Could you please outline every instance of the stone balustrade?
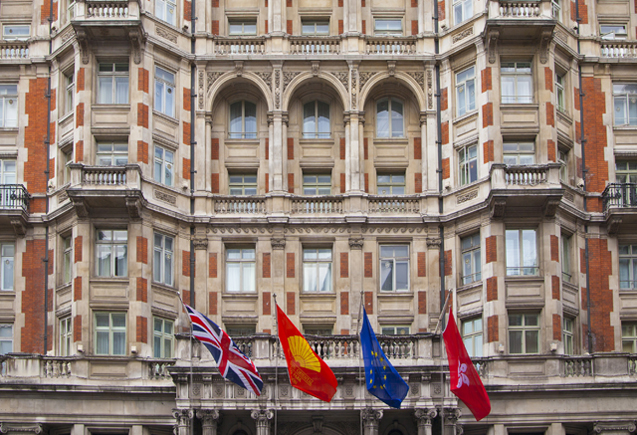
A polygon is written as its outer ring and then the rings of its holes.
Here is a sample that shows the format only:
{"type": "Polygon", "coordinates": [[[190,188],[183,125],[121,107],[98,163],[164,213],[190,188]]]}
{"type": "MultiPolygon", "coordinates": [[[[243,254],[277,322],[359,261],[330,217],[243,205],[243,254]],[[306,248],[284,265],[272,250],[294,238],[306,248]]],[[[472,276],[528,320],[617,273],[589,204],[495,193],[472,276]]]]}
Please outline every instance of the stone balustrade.
{"type": "Polygon", "coordinates": [[[87,19],[106,19],[110,20],[119,19],[125,19],[129,17],[129,12],[128,1],[120,1],[108,0],[110,1],[94,2],[87,2],[86,7],[86,13],[87,19]]]}
{"type": "Polygon", "coordinates": [[[637,42],[633,41],[602,41],[601,46],[600,52],[602,57],[613,58],[637,58],[637,42]]]}
{"type": "Polygon", "coordinates": [[[412,55],[417,54],[417,46],[415,37],[385,37],[369,36],[365,38],[365,54],[370,55],[398,56],[403,55],[412,55]]]}
{"type": "Polygon", "coordinates": [[[29,52],[28,43],[25,41],[0,41],[0,60],[16,60],[25,59],[29,58],[29,52]]]}
{"type": "Polygon", "coordinates": [[[289,43],[290,49],[290,54],[297,55],[304,55],[339,54],[341,50],[341,37],[290,37],[289,43]]]}
{"type": "Polygon", "coordinates": [[[261,55],[266,53],[266,46],[265,39],[261,37],[219,37],[215,39],[213,53],[218,56],[239,55],[261,55]]]}

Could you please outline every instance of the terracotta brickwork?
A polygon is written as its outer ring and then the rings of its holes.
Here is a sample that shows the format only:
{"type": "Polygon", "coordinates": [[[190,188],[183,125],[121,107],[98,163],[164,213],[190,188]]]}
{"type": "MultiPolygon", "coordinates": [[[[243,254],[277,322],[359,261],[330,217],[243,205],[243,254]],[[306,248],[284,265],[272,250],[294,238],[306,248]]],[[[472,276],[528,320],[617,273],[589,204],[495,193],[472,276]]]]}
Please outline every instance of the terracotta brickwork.
{"type": "Polygon", "coordinates": [[[294,278],[295,276],[295,253],[287,253],[286,256],[286,277],[289,278],[294,278]]]}
{"type": "Polygon", "coordinates": [[[367,278],[372,278],[373,276],[373,256],[371,252],[365,252],[364,255],[364,277],[367,278]]]}
{"type": "Polygon", "coordinates": [[[442,159],[442,175],[443,179],[449,179],[450,177],[450,160],[449,158],[446,158],[442,159]]]}
{"type": "Polygon", "coordinates": [[[419,291],[418,294],[418,314],[426,314],[427,312],[427,292],[425,291],[419,291]]]}
{"type": "Polygon", "coordinates": [[[190,277],[190,251],[184,250],[182,250],[182,275],[186,277],[190,277]]]}
{"type": "Polygon", "coordinates": [[[210,253],[209,256],[209,278],[217,278],[218,276],[217,263],[217,253],[210,253]]]}
{"type": "Polygon", "coordinates": [[[138,103],[137,106],[137,125],[142,127],[147,129],[149,125],[149,121],[148,106],[142,103],[138,103]]]}
{"type": "Polygon", "coordinates": [[[77,263],[82,261],[83,255],[83,249],[82,251],[83,245],[83,236],[76,236],[74,240],[74,263],[77,263]]]}
{"type": "Polygon", "coordinates": [[[341,173],[340,176],[340,192],[341,194],[345,193],[346,189],[346,175],[345,173],[341,173]]]}
{"type": "Polygon", "coordinates": [[[491,67],[486,67],[485,69],[481,71],[481,89],[482,93],[483,93],[489,90],[492,90],[492,74],[491,67]]]}
{"type": "Polygon", "coordinates": [[[78,93],[85,90],[85,68],[82,67],[78,69],[76,80],[76,93],[78,93]]]}
{"type": "Polygon", "coordinates": [[[338,20],[338,34],[341,35],[344,33],[344,24],[343,20],[338,20]]]}
{"type": "Polygon", "coordinates": [[[210,315],[217,315],[218,313],[218,292],[209,292],[209,308],[208,310],[210,315]]]}
{"type": "Polygon", "coordinates": [[[495,342],[499,341],[499,321],[497,315],[494,315],[487,318],[487,342],[495,342]]]}
{"type": "Polygon", "coordinates": [[[615,350],[614,329],[611,323],[611,313],[615,311],[613,301],[613,293],[610,289],[609,284],[609,278],[612,273],[612,268],[611,253],[608,249],[607,244],[607,240],[591,238],[589,241],[589,254],[594,261],[590,262],[589,269],[590,291],[590,303],[591,307],[590,318],[590,326],[593,337],[593,346],[594,352],[609,352],[615,350]]]}
{"type": "Polygon", "coordinates": [[[262,309],[262,314],[265,315],[271,315],[271,292],[263,292],[262,309]]]}
{"type": "Polygon", "coordinates": [[[42,239],[26,240],[26,249],[22,256],[22,277],[25,278],[25,285],[21,296],[22,302],[21,306],[25,325],[21,329],[21,352],[44,354],[44,339],[43,335],[44,327],[44,310],[45,306],[44,291],[44,283],[45,273],[43,261],[45,254],[45,241],[42,239]]]}
{"type": "Polygon", "coordinates": [[[443,145],[449,143],[449,123],[450,122],[446,121],[441,124],[441,141],[443,145]]]}
{"type": "Polygon", "coordinates": [[[217,138],[212,138],[211,141],[211,160],[219,160],[219,139],[217,138]]]}
{"type": "Polygon", "coordinates": [[[138,161],[142,163],[148,164],[149,160],[148,159],[148,143],[147,143],[143,141],[137,141],[137,151],[138,161]]]}
{"type": "Polygon", "coordinates": [[[148,282],[146,278],[138,277],[136,279],[136,300],[142,302],[147,302],[148,300],[147,293],[148,295],[148,282]]]}
{"type": "Polygon", "coordinates": [[[441,110],[444,111],[448,109],[448,88],[445,88],[441,89],[441,110]]]}
{"type": "Polygon", "coordinates": [[[439,20],[443,20],[446,18],[445,1],[446,0],[443,0],[438,2],[438,18],[439,20]]]}
{"type": "Polygon", "coordinates": [[[294,174],[292,173],[288,173],[288,193],[294,193],[294,188],[295,190],[294,183],[294,174]]]}
{"type": "Polygon", "coordinates": [[[547,141],[547,152],[548,160],[551,162],[555,162],[557,161],[556,156],[556,142],[550,139],[548,140],[547,141]]]}
{"type": "Polygon", "coordinates": [[[184,20],[190,22],[192,17],[192,5],[191,1],[185,0],[184,1],[184,5],[183,9],[184,13],[184,20]]]}
{"type": "Polygon", "coordinates": [[[288,34],[292,34],[293,32],[293,21],[291,20],[287,20],[286,27],[286,31],[288,34]]]}
{"type": "Polygon", "coordinates": [[[452,265],[453,267],[452,260],[452,250],[448,250],[444,252],[444,275],[447,276],[451,276],[452,274],[452,265]]]}
{"type": "Polygon", "coordinates": [[[570,9],[571,15],[571,20],[575,22],[577,17],[575,12],[579,12],[579,16],[581,20],[579,24],[588,24],[588,10],[587,6],[583,0],[576,1],[571,1],[571,5],[570,9]],[[578,4],[576,9],[576,3],[578,4]],[[578,7],[579,11],[576,11],[578,7]]]}
{"type": "Polygon", "coordinates": [[[43,1],[40,9],[41,11],[40,15],[41,17],[41,24],[48,24],[50,17],[54,21],[58,21],[58,1],[50,3],[49,1],[43,1]]]}
{"type": "Polygon", "coordinates": [[[290,160],[294,160],[294,139],[292,138],[288,138],[287,141],[287,159],[290,160]]]}
{"type": "Polygon", "coordinates": [[[372,315],[374,313],[373,306],[373,293],[371,292],[364,292],[364,307],[368,315],[372,315]]]}
{"type": "Polygon", "coordinates": [[[494,152],[494,144],[493,140],[489,140],[483,143],[483,163],[487,163],[495,161],[494,152]]]}
{"type": "Polygon", "coordinates": [[[340,253],[340,277],[343,278],[348,278],[349,276],[348,272],[349,270],[349,253],[347,252],[342,252],[344,253],[340,253]]]}
{"type": "Polygon", "coordinates": [[[562,341],[562,333],[561,326],[562,320],[560,315],[558,314],[553,314],[552,319],[553,340],[558,341],[562,341]]]}
{"type": "Polygon", "coordinates": [[[486,282],[487,286],[487,302],[493,301],[498,299],[498,284],[497,277],[489,277],[486,282]]]}
{"type": "Polygon", "coordinates": [[[363,154],[364,160],[368,160],[368,138],[364,138],[363,141],[363,154]]]}
{"type": "Polygon", "coordinates": [[[349,313],[349,292],[345,291],[342,291],[340,295],[340,314],[343,315],[348,315],[349,313]]]}
{"type": "Polygon", "coordinates": [[[182,178],[185,180],[189,180],[191,179],[190,175],[191,165],[191,160],[187,158],[183,158],[182,173],[182,178]]]}
{"type": "Polygon", "coordinates": [[[73,342],[78,342],[82,340],[82,315],[76,315],[73,319],[73,342]]]}
{"type": "Polygon", "coordinates": [[[553,72],[550,67],[545,67],[544,69],[545,89],[546,90],[552,92],[553,92],[553,72]]]}
{"type": "Polygon", "coordinates": [[[552,286],[551,284],[552,290],[552,299],[556,300],[560,300],[560,280],[559,276],[552,276],[552,286]]]}
{"type": "Polygon", "coordinates": [[[339,156],[340,160],[345,160],[346,156],[346,143],[345,138],[340,138],[339,147],[339,156]]]}
{"type": "Polygon", "coordinates": [[[551,102],[546,102],[546,122],[548,126],[555,127],[555,111],[554,106],[551,102]]]}
{"type": "Polygon", "coordinates": [[[148,264],[148,239],[141,236],[137,236],[136,241],[136,261],[141,263],[148,264]]]}
{"type": "Polygon", "coordinates": [[[414,36],[418,35],[418,21],[416,20],[412,20],[411,23],[411,35],[414,36]]]}
{"type": "MultiPolygon", "coordinates": [[[[219,20],[212,20],[211,23],[211,33],[214,35],[219,35],[219,20]]],[[[216,0],[217,2],[219,1],[217,0],[216,0]]]]}
{"type": "Polygon", "coordinates": [[[217,173],[212,173],[211,176],[211,193],[215,193],[218,194],[219,192],[219,174],[217,173]]]}
{"type": "Polygon", "coordinates": [[[486,263],[497,262],[497,239],[495,235],[487,237],[485,240],[486,263]]]}
{"type": "Polygon", "coordinates": [[[414,137],[413,141],[414,147],[414,159],[419,160],[423,159],[422,158],[422,142],[421,137],[414,137]]]}
{"type": "Polygon", "coordinates": [[[183,144],[190,146],[191,144],[191,123],[189,122],[183,121],[183,134],[182,136],[183,144]]]}
{"type": "Polygon", "coordinates": [[[73,283],[73,301],[78,301],[82,299],[82,278],[83,277],[79,276],[74,278],[73,283]]]}
{"type": "MultiPolygon", "coordinates": [[[[44,143],[47,133],[47,114],[48,106],[46,97],[46,93],[48,88],[48,80],[45,78],[29,79],[29,89],[25,97],[25,112],[28,117],[28,124],[24,130],[24,147],[27,151],[27,157],[24,163],[24,179],[30,194],[39,193],[45,193],[47,189],[47,178],[45,173],[47,161],[47,156],[44,150],[44,143]]],[[[45,212],[45,203],[42,201],[31,205],[31,212],[45,212]]],[[[37,351],[42,352],[42,347],[37,351]]]]}
{"type": "Polygon", "coordinates": [[[149,93],[149,71],[143,68],[139,68],[138,71],[138,90],[143,92],[145,93],[149,93]]]}
{"type": "Polygon", "coordinates": [[[286,304],[287,314],[290,315],[294,315],[296,314],[295,305],[295,292],[287,292],[286,295],[286,304]]]}
{"type": "Polygon", "coordinates": [[[426,252],[418,252],[417,255],[417,276],[420,277],[426,277],[427,264],[426,263],[426,252]]]}
{"type": "Polygon", "coordinates": [[[557,236],[555,235],[550,235],[550,245],[551,261],[559,262],[559,240],[557,236]]]}
{"type": "Polygon", "coordinates": [[[271,278],[271,253],[263,253],[262,258],[262,278],[271,278]]]}
{"type": "Polygon", "coordinates": [[[493,103],[488,103],[482,106],[482,122],[483,128],[494,125],[493,112],[493,103]]]}
{"type": "Polygon", "coordinates": [[[76,128],[84,126],[84,104],[83,102],[76,104],[76,114],[75,118],[76,122],[75,124],[76,128]]]}
{"type": "Polygon", "coordinates": [[[136,342],[147,343],[148,341],[148,318],[141,316],[137,316],[136,321],[136,342]]]}
{"type": "Polygon", "coordinates": [[[414,193],[422,193],[422,173],[418,172],[414,174],[414,193]]]}
{"type": "Polygon", "coordinates": [[[83,162],[84,160],[84,146],[83,148],[84,143],[82,139],[76,143],[75,148],[75,161],[78,162],[83,162]]]}

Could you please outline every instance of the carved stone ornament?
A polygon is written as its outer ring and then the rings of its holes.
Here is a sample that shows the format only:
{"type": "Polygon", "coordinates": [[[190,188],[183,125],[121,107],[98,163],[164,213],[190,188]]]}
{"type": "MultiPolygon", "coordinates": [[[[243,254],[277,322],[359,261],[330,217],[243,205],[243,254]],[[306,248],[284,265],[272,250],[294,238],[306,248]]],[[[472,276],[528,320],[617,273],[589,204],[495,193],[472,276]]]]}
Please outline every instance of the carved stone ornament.
{"type": "Polygon", "coordinates": [[[594,424],[593,431],[598,434],[605,432],[618,432],[627,431],[630,433],[634,433],[637,429],[637,421],[630,421],[626,422],[597,422],[594,424]]]}
{"type": "Polygon", "coordinates": [[[73,196],[72,198],[71,196],[71,201],[78,217],[79,218],[87,218],[88,216],[88,209],[83,199],[84,198],[80,198],[73,196]]]}
{"type": "Polygon", "coordinates": [[[204,427],[208,426],[212,426],[216,425],[219,421],[220,415],[218,410],[214,409],[197,409],[196,414],[197,418],[201,419],[204,427]]]}
{"type": "Polygon", "coordinates": [[[142,207],[140,198],[136,197],[126,197],[126,206],[130,219],[139,219],[141,215],[141,209],[142,207]]]}
{"type": "Polygon", "coordinates": [[[396,62],[394,61],[388,61],[387,64],[388,73],[390,77],[394,77],[395,76],[396,68],[396,62]]]}
{"type": "Polygon", "coordinates": [[[428,237],[426,240],[427,245],[428,249],[433,250],[439,250],[441,245],[441,239],[438,237],[428,237]]]}
{"type": "Polygon", "coordinates": [[[173,43],[177,43],[177,35],[170,32],[163,28],[158,26],[156,30],[157,35],[173,43]]]}
{"type": "Polygon", "coordinates": [[[205,74],[203,69],[199,69],[198,74],[198,102],[199,110],[203,110],[204,106],[204,88],[205,74]]]}
{"type": "Polygon", "coordinates": [[[469,200],[474,199],[478,196],[478,190],[476,189],[457,195],[457,204],[460,204],[469,200]]]}
{"type": "Polygon", "coordinates": [[[378,73],[376,72],[359,72],[359,82],[360,88],[363,88],[370,78],[371,78],[378,73]]]}
{"type": "Polygon", "coordinates": [[[343,85],[346,89],[349,89],[348,82],[348,73],[342,72],[331,72],[331,74],[339,80],[343,85]]]}
{"type": "Polygon", "coordinates": [[[415,418],[419,427],[427,426],[432,424],[431,422],[437,415],[437,409],[432,409],[426,408],[424,409],[416,409],[414,413],[415,418]]]}
{"type": "Polygon", "coordinates": [[[82,63],[86,65],[89,61],[89,53],[87,35],[85,29],[76,29],[76,39],[80,46],[81,55],[82,63]]]}
{"type": "Polygon", "coordinates": [[[194,418],[194,409],[173,409],[172,412],[173,417],[176,419],[176,424],[183,427],[189,425],[189,420],[194,418]]]}
{"type": "Polygon", "coordinates": [[[499,199],[495,199],[492,205],[491,216],[493,218],[500,218],[504,216],[506,208],[506,199],[504,198],[497,198],[499,199]]]}
{"type": "Polygon", "coordinates": [[[34,425],[27,425],[13,424],[4,422],[0,424],[0,433],[19,432],[32,432],[36,434],[42,434],[42,425],[38,423],[34,425]]]}
{"type": "Polygon", "coordinates": [[[496,60],[497,43],[499,36],[499,31],[492,30],[488,35],[487,47],[488,55],[488,59],[490,64],[494,64],[496,60]]]}
{"type": "Polygon", "coordinates": [[[350,249],[355,250],[362,250],[364,242],[364,239],[359,237],[352,237],[350,238],[349,239],[349,243],[350,249]]]}
{"type": "Polygon", "coordinates": [[[607,223],[607,231],[610,235],[614,235],[618,233],[620,226],[622,222],[622,218],[618,216],[611,216],[607,223]]]}
{"type": "Polygon", "coordinates": [[[552,30],[547,29],[542,31],[540,45],[540,61],[542,64],[546,64],[548,60],[549,56],[549,52],[550,42],[552,38],[553,34],[552,30]]]}
{"type": "Polygon", "coordinates": [[[274,416],[273,410],[268,409],[261,409],[257,410],[252,410],[251,415],[252,419],[256,420],[257,429],[258,428],[268,427],[270,421],[274,416]]]}
{"type": "Polygon", "coordinates": [[[271,243],[272,249],[277,250],[284,250],[286,245],[286,241],[285,238],[277,238],[273,237],[272,239],[271,237],[271,243]]]}
{"type": "Polygon", "coordinates": [[[177,200],[176,196],[168,194],[164,192],[158,190],[154,190],[154,197],[159,200],[166,202],[170,204],[175,205],[177,200]]]}
{"type": "Polygon", "coordinates": [[[546,203],[545,206],[544,213],[546,217],[554,217],[558,208],[560,203],[560,199],[558,198],[549,198],[546,203]]]}
{"type": "Polygon", "coordinates": [[[315,77],[317,77],[319,73],[320,67],[320,61],[312,61],[311,63],[311,67],[312,75],[315,77]]]}
{"type": "Polygon", "coordinates": [[[235,73],[237,77],[241,77],[243,75],[244,63],[243,61],[235,61],[235,73]]]}
{"type": "Polygon", "coordinates": [[[217,72],[208,72],[207,75],[207,91],[210,91],[210,89],[215,81],[222,75],[223,75],[223,72],[215,71],[217,72]]]}
{"type": "Polygon", "coordinates": [[[412,77],[418,84],[424,91],[425,85],[424,76],[424,72],[409,72],[408,75],[412,77]]]}
{"type": "Polygon", "coordinates": [[[465,30],[457,34],[453,35],[452,39],[452,43],[455,43],[465,38],[474,34],[474,30],[472,26],[471,28],[465,30]]]}
{"type": "Polygon", "coordinates": [[[428,109],[432,110],[433,108],[433,74],[431,69],[428,69],[426,73],[427,77],[427,87],[428,105],[428,109]]]}
{"type": "Polygon", "coordinates": [[[371,427],[378,428],[379,423],[383,416],[383,411],[370,408],[366,408],[362,410],[361,409],[361,413],[364,425],[367,427],[371,427]]]}
{"type": "Polygon", "coordinates": [[[358,70],[353,68],[349,71],[351,71],[351,85],[350,89],[351,99],[351,105],[352,109],[356,109],[357,105],[357,74],[358,70]]]}
{"type": "Polygon", "coordinates": [[[283,91],[284,91],[294,78],[300,74],[300,72],[284,72],[283,75],[283,91]]]}
{"type": "Polygon", "coordinates": [[[203,238],[193,239],[193,245],[196,251],[197,250],[207,250],[208,248],[208,239],[203,238]]]}
{"type": "Polygon", "coordinates": [[[26,228],[25,223],[22,219],[18,218],[16,219],[11,219],[10,222],[16,235],[19,236],[24,236],[26,233],[26,228]]]}
{"type": "Polygon", "coordinates": [[[312,418],[312,422],[314,433],[322,433],[323,422],[324,420],[324,416],[313,416],[312,418]]]}
{"type": "Polygon", "coordinates": [[[136,28],[129,31],[129,37],[133,54],[133,59],[135,64],[138,65],[141,63],[141,52],[142,46],[145,41],[145,37],[139,29],[136,28]]]}
{"type": "Polygon", "coordinates": [[[262,71],[255,72],[255,74],[261,78],[269,89],[272,91],[272,73],[270,72],[262,71]]]}

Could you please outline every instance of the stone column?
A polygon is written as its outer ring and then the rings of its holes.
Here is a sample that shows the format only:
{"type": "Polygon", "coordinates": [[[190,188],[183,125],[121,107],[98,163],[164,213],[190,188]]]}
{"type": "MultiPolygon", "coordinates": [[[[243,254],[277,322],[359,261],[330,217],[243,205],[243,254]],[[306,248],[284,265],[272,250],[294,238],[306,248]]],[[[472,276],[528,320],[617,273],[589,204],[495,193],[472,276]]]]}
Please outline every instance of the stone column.
{"type": "Polygon", "coordinates": [[[458,424],[458,420],[462,415],[460,408],[446,408],[444,416],[445,417],[444,426],[445,431],[443,435],[462,435],[463,431],[462,426],[458,424]]]}
{"type": "Polygon", "coordinates": [[[173,433],[176,435],[190,435],[190,421],[194,416],[194,411],[191,409],[173,409],[173,416],[176,420],[173,433]]]}
{"type": "Polygon", "coordinates": [[[202,435],[217,435],[217,427],[219,420],[219,411],[215,409],[200,409],[196,411],[196,415],[202,422],[202,435]]]}
{"type": "Polygon", "coordinates": [[[270,435],[271,431],[270,425],[270,421],[274,415],[273,411],[268,409],[260,409],[258,410],[254,410],[251,412],[251,416],[256,422],[257,432],[256,430],[256,435],[270,435]]]}
{"type": "Polygon", "coordinates": [[[364,430],[364,435],[379,435],[379,423],[383,416],[383,411],[370,408],[366,408],[361,411],[362,415],[364,430]]]}
{"type": "Polygon", "coordinates": [[[415,417],[417,421],[418,435],[432,435],[432,419],[437,416],[437,409],[415,409],[415,417]]]}

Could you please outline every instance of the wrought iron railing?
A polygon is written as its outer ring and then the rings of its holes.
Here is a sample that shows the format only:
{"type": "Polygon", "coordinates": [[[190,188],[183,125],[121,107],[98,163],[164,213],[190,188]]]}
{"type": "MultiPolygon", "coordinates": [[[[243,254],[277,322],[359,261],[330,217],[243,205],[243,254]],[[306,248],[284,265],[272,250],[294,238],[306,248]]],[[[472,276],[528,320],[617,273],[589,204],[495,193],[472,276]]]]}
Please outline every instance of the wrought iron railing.
{"type": "Polygon", "coordinates": [[[610,183],[605,189],[602,194],[603,208],[606,212],[611,207],[637,207],[637,183],[610,183]]]}
{"type": "Polygon", "coordinates": [[[20,184],[5,184],[0,186],[0,210],[19,210],[28,211],[30,195],[25,187],[20,184]]]}

